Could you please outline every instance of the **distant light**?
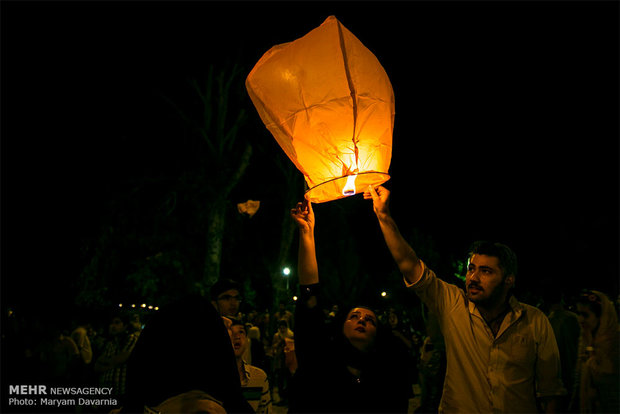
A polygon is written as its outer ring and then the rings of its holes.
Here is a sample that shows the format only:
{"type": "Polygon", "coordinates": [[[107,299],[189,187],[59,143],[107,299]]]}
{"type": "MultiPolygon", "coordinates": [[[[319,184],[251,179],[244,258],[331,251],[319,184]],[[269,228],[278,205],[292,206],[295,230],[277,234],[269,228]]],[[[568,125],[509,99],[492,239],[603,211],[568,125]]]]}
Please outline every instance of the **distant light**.
{"type": "Polygon", "coordinates": [[[147,307],[145,306],[147,305],[143,303],[141,306],[143,308],[147,307]]]}
{"type": "Polygon", "coordinates": [[[148,309],[153,309],[153,307],[154,306],[150,305],[149,304],[148,309]]]}
{"type": "Polygon", "coordinates": [[[381,296],[384,297],[388,296],[387,295],[387,292],[383,291],[382,293],[381,291],[381,296]]]}
{"type": "Polygon", "coordinates": [[[123,307],[123,304],[121,303],[117,306],[122,307],[123,307]]]}
{"type": "Polygon", "coordinates": [[[297,296],[293,296],[293,300],[296,301],[298,300],[298,297],[297,296]]]}
{"type": "Polygon", "coordinates": [[[133,304],[131,306],[132,308],[136,308],[134,307],[137,305],[133,304]]]}
{"type": "Polygon", "coordinates": [[[289,275],[291,271],[289,267],[285,267],[282,271],[282,273],[286,276],[288,276],[289,275]]]}
{"type": "Polygon", "coordinates": [[[155,306],[157,307],[154,307],[154,310],[159,310],[159,307],[155,306]]]}

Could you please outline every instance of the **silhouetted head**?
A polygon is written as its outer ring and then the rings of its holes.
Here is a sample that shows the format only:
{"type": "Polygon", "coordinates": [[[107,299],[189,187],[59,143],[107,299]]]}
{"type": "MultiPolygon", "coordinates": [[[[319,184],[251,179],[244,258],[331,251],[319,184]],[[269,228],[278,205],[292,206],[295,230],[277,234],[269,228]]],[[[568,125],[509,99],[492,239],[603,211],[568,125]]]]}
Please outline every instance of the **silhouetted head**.
{"type": "Polygon", "coordinates": [[[212,399],[221,402],[228,412],[247,412],[251,409],[241,394],[241,387],[231,340],[222,318],[209,301],[198,296],[189,296],[174,304],[164,307],[151,318],[144,328],[128,361],[127,393],[128,397],[127,412],[142,412],[144,406],[157,407],[165,401],[195,391],[208,394],[212,399]]]}

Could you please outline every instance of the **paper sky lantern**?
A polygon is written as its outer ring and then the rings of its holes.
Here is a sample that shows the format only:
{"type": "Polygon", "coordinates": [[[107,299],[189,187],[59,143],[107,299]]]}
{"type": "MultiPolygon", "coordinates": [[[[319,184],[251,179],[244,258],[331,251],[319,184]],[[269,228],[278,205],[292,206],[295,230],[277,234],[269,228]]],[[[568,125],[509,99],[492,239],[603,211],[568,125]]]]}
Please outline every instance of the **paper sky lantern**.
{"type": "Polygon", "coordinates": [[[393,89],[386,73],[375,56],[333,16],[329,16],[321,25],[295,41],[274,46],[263,55],[247,77],[246,88],[261,118],[283,150],[305,177],[309,189],[304,196],[309,200],[318,203],[337,199],[364,191],[369,184],[375,186],[387,181],[392,149],[392,135],[395,110],[393,89]]]}

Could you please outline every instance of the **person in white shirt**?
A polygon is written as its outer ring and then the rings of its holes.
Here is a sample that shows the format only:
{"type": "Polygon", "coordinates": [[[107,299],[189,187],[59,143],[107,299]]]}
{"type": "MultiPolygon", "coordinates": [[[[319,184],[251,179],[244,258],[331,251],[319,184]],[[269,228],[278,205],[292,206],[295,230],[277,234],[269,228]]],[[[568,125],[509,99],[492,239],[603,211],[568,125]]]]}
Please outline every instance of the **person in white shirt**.
{"type": "Polygon", "coordinates": [[[363,197],[373,201],[373,208],[388,247],[405,280],[406,286],[415,292],[438,318],[446,347],[447,369],[439,411],[443,413],[538,412],[555,412],[558,397],[567,394],[561,380],[559,351],[551,325],[543,312],[534,307],[519,302],[510,293],[515,282],[517,266],[516,255],[509,247],[499,243],[480,242],[473,245],[469,252],[465,291],[438,278],[417,256],[413,248],[405,241],[389,211],[389,191],[381,185],[375,189],[369,186],[363,197]]]}
{"type": "Polygon", "coordinates": [[[234,320],[230,328],[231,339],[237,364],[243,395],[248,402],[257,414],[270,414],[272,405],[268,379],[266,374],[262,369],[246,363],[242,357],[249,346],[246,329],[242,323],[234,320]]]}

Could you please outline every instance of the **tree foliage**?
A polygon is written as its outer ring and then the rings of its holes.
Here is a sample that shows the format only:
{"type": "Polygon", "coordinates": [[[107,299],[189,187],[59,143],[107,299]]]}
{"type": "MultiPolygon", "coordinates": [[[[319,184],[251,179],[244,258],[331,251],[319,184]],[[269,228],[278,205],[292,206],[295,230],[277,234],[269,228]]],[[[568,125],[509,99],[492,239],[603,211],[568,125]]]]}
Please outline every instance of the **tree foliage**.
{"type": "MultiPolygon", "coordinates": [[[[155,168],[145,169],[147,173],[127,177],[109,201],[100,236],[85,243],[84,252],[87,263],[80,276],[77,286],[78,295],[77,302],[84,305],[104,306],[125,298],[164,302],[182,294],[196,291],[205,294],[212,283],[219,277],[222,243],[230,194],[243,175],[250,162],[252,146],[243,129],[247,119],[247,110],[243,87],[242,68],[233,65],[217,69],[211,65],[204,79],[191,79],[187,88],[173,96],[163,98],[170,104],[168,112],[177,113],[177,121],[169,115],[169,124],[162,128],[162,134],[167,134],[171,158],[176,154],[181,160],[169,159],[169,165],[158,169],[156,175],[147,174],[155,168]]],[[[162,123],[166,120],[152,120],[162,123]]]]}

